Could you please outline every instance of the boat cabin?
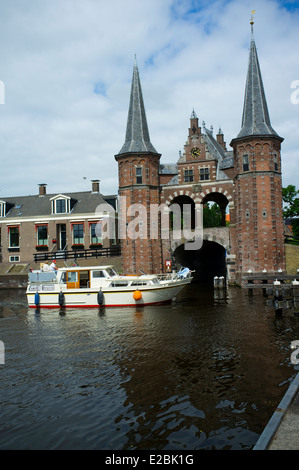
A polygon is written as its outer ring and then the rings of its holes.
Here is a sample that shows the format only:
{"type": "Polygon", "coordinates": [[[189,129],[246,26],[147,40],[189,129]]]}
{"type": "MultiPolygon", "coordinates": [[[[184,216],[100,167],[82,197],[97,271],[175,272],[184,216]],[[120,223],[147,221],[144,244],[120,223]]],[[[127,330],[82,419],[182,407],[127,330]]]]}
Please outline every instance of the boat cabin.
{"type": "Polygon", "coordinates": [[[48,272],[36,271],[29,273],[29,290],[34,290],[37,285],[42,285],[42,290],[54,290],[54,285],[57,284],[67,289],[97,289],[102,286],[118,288],[135,287],[149,285],[154,285],[159,283],[157,276],[153,275],[131,276],[123,276],[116,273],[112,266],[82,267],[75,266],[70,268],[59,268],[56,272],[52,271],[48,272]]]}
{"type": "Polygon", "coordinates": [[[100,282],[97,281],[101,280],[112,279],[110,278],[118,275],[110,265],[106,267],[96,267],[91,268],[87,267],[62,268],[62,269],[58,271],[57,278],[58,282],[66,285],[68,289],[74,289],[94,287],[100,282]]]}
{"type": "Polygon", "coordinates": [[[111,266],[99,267],[76,267],[69,268],[61,268],[56,271],[48,271],[44,272],[40,270],[29,272],[29,284],[37,283],[35,284],[53,283],[66,284],[67,288],[71,289],[76,288],[88,288],[96,281],[100,279],[112,279],[110,278],[118,275],[111,266]]]}

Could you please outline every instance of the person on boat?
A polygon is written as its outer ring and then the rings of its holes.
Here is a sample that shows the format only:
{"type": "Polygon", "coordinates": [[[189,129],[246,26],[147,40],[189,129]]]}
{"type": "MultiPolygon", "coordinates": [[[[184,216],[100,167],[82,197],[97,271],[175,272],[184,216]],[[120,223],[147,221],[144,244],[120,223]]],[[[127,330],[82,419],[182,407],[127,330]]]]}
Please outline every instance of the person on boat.
{"type": "Polygon", "coordinates": [[[52,271],[56,271],[58,269],[56,265],[56,260],[53,260],[52,265],[51,263],[50,268],[52,271]]]}
{"type": "Polygon", "coordinates": [[[43,266],[42,271],[45,272],[51,271],[51,269],[49,265],[45,262],[43,266]]]}

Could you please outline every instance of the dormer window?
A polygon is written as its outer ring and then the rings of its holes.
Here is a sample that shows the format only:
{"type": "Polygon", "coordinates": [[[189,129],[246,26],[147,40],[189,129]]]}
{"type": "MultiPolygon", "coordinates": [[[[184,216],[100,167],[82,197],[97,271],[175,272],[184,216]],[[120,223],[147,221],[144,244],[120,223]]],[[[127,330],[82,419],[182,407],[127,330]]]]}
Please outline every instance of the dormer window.
{"type": "Polygon", "coordinates": [[[66,200],[64,199],[59,199],[55,201],[55,212],[58,213],[64,213],[68,212],[66,208],[67,208],[66,200]]]}
{"type": "Polygon", "coordinates": [[[0,218],[3,217],[5,217],[6,213],[6,202],[2,201],[0,201],[0,218]]]}
{"type": "Polygon", "coordinates": [[[70,213],[71,209],[71,201],[70,197],[61,195],[58,195],[51,199],[52,209],[52,214],[63,214],[70,213]]]}

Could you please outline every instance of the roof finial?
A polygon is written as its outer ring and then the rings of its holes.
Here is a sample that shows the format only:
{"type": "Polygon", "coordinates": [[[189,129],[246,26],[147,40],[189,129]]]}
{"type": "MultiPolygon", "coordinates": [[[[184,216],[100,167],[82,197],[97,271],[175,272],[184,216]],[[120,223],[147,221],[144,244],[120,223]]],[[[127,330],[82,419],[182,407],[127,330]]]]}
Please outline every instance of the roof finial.
{"type": "Polygon", "coordinates": [[[194,110],[194,107],[190,117],[192,119],[197,118],[197,116],[194,110]]]}
{"type": "Polygon", "coordinates": [[[253,22],[254,18],[253,15],[255,12],[255,10],[254,10],[252,11],[251,12],[251,22],[250,20],[251,28],[251,32],[253,36],[253,28],[254,20],[253,22]]]}

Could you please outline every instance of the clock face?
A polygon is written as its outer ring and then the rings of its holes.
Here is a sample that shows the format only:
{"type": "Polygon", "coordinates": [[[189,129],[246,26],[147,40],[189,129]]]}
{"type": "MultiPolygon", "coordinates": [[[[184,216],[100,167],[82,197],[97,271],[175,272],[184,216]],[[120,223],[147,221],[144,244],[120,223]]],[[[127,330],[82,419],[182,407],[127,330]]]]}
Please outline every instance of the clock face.
{"type": "Polygon", "coordinates": [[[196,147],[191,150],[191,154],[194,158],[198,158],[200,154],[200,149],[197,147],[196,147]]]}

